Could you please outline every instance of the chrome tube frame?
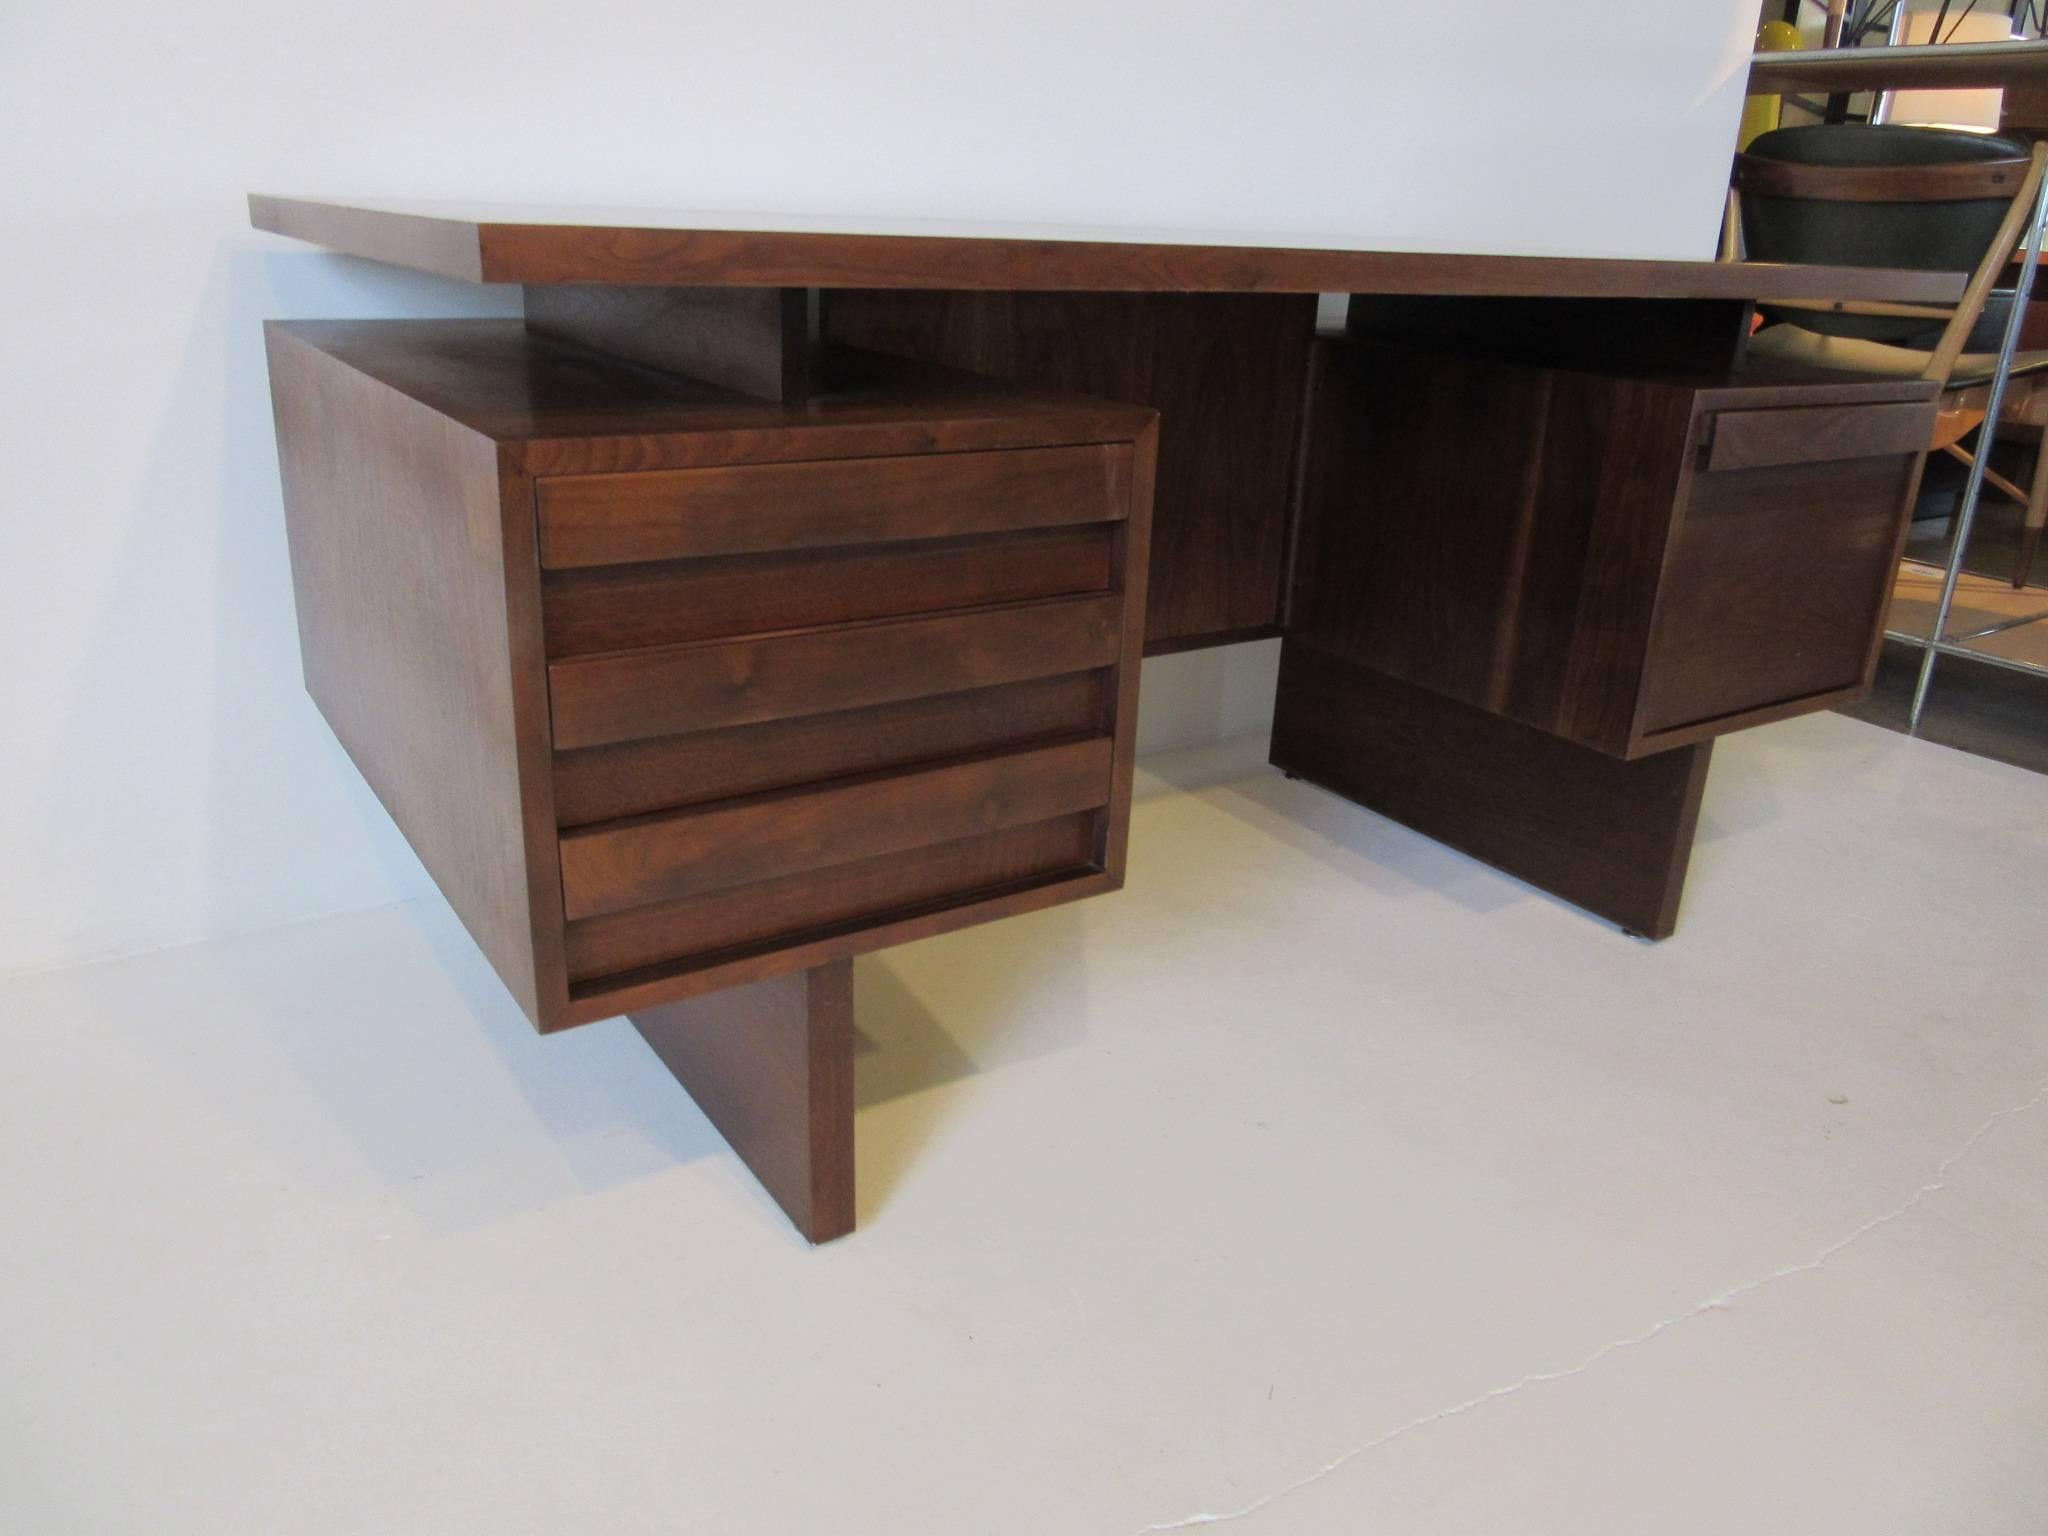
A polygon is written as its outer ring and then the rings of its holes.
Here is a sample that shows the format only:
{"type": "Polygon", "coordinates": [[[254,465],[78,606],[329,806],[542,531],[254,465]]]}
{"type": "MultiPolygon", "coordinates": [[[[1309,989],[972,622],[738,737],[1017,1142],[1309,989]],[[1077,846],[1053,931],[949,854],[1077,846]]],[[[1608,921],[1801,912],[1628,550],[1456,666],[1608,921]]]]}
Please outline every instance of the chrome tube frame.
{"type": "MultiPolygon", "coordinates": [[[[1965,650],[1951,642],[1946,632],[1962,565],[1983,488],[1992,439],[2003,408],[2005,393],[2039,262],[2044,218],[2048,220],[2048,176],[2042,177],[2027,235],[2023,261],[1987,396],[1985,420],[1955,521],[1932,633],[1918,642],[1925,648],[1909,714],[1908,733],[1916,735],[1937,660],[1941,655],[1962,655],[1990,661],[2002,660],[1965,650]]],[[[2020,662],[2019,670],[2042,670],[2020,662]]]]}

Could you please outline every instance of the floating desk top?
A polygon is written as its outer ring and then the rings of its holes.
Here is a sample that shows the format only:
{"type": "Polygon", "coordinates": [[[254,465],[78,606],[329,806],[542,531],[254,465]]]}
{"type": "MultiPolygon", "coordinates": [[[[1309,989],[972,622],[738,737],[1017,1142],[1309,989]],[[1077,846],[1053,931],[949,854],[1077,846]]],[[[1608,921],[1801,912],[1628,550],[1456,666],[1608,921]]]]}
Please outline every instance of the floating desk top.
{"type": "Polygon", "coordinates": [[[1970,89],[2048,83],[2048,42],[1897,46],[1761,53],[1752,57],[1749,90],[1757,94],[1794,91],[1851,92],[1878,89],[1970,89]]]}
{"type": "Polygon", "coordinates": [[[948,221],[806,220],[774,216],[452,203],[314,200],[257,194],[249,197],[253,226],[361,257],[477,282],[817,288],[1427,295],[1700,299],[1828,298],[1940,303],[1961,297],[1962,274],[1839,267],[1343,249],[1318,246],[1285,237],[992,225],[948,221]]]}

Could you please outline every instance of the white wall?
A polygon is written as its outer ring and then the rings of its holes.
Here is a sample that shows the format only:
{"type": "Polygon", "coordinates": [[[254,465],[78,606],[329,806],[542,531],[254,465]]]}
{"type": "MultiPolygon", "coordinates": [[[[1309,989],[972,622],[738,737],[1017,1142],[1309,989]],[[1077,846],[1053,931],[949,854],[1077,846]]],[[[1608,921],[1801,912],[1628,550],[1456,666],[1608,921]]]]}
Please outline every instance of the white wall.
{"type": "MultiPolygon", "coordinates": [[[[1589,15],[1579,0],[1529,0],[1514,9],[1343,1],[967,4],[961,0],[604,6],[429,0],[104,6],[13,0],[0,9],[0,289],[5,295],[0,442],[7,577],[0,612],[0,971],[35,968],[288,920],[425,890],[424,878],[301,694],[259,334],[265,316],[511,312],[515,296],[393,273],[245,232],[244,190],[574,201],[1339,232],[1357,244],[1681,256],[1710,252],[1752,15],[1746,0],[1646,0],[1589,15]]],[[[1244,724],[1261,660],[1186,661],[1162,674],[1180,710],[1147,713],[1151,741],[1244,724]]]]}

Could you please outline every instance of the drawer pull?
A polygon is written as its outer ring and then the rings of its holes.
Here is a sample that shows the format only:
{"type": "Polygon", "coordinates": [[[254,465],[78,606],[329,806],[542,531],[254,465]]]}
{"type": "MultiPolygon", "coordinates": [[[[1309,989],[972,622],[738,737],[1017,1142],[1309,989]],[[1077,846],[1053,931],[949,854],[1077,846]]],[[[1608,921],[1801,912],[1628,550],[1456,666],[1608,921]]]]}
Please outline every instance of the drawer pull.
{"type": "Polygon", "coordinates": [[[1722,412],[1714,417],[1706,467],[1711,472],[1926,452],[1933,436],[1933,404],[1909,402],[1858,406],[1722,412]]]}

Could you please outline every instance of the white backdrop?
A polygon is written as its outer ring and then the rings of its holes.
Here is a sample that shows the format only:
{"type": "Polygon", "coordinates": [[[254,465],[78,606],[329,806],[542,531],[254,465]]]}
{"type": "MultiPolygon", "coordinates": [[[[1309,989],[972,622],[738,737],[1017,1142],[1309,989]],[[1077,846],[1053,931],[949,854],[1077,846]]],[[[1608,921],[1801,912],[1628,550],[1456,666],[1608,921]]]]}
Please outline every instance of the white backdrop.
{"type": "MultiPolygon", "coordinates": [[[[414,895],[427,882],[302,695],[259,334],[265,316],[512,312],[517,296],[399,274],[246,232],[244,191],[542,200],[1322,232],[1362,245],[1675,257],[1711,254],[1754,9],[1752,0],[1646,0],[1594,8],[1576,0],[1459,7],[1352,0],[1037,1],[578,5],[433,0],[97,6],[54,0],[0,0],[0,279],[6,292],[0,438],[7,578],[0,608],[0,971],[31,970],[414,895]]],[[[1255,725],[1266,651],[1157,669],[1154,741],[1255,725]]]]}

